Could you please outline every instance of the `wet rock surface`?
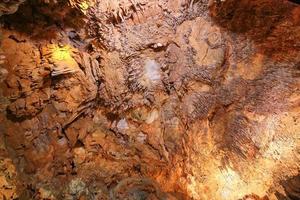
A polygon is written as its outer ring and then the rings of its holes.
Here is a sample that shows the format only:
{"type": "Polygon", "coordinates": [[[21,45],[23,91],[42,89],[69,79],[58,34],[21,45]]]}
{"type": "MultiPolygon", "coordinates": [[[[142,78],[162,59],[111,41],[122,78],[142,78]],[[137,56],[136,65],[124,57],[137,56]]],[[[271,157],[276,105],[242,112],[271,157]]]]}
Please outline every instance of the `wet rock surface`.
{"type": "Polygon", "coordinates": [[[0,2],[0,14],[3,6],[18,5],[18,11],[1,16],[0,87],[0,198],[9,199],[129,199],[169,199],[224,200],[251,199],[299,199],[299,168],[300,126],[299,122],[300,84],[300,6],[287,1],[262,0],[222,1],[152,0],[88,1],[65,1],[26,1],[20,5],[14,1],[0,2]]]}

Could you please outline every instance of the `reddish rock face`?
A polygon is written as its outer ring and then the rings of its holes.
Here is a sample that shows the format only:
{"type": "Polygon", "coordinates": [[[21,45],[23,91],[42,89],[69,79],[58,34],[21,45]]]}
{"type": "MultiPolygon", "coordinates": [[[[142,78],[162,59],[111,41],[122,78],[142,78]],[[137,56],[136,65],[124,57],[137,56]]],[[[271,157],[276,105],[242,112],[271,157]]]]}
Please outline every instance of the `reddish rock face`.
{"type": "Polygon", "coordinates": [[[144,1],[140,0],[100,1],[63,0],[59,1],[26,1],[20,6],[18,1],[6,1],[0,4],[0,14],[12,4],[20,9],[15,13],[1,17],[0,88],[0,199],[104,199],[136,200],[140,199],[157,200],[165,199],[226,200],[275,200],[299,198],[300,106],[300,75],[300,6],[289,1],[259,0],[194,1],[180,0],[158,0],[144,1]]]}

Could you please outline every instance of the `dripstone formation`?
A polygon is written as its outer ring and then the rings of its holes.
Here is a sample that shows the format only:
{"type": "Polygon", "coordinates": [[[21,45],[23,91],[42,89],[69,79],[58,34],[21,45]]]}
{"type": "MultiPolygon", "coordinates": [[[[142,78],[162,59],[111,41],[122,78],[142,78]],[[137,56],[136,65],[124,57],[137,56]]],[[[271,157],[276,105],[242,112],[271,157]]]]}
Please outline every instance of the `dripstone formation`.
{"type": "Polygon", "coordinates": [[[41,200],[219,200],[294,200],[300,198],[300,28],[300,7],[297,3],[281,0],[118,0],[8,0],[0,2],[0,155],[0,199],[41,200]]]}

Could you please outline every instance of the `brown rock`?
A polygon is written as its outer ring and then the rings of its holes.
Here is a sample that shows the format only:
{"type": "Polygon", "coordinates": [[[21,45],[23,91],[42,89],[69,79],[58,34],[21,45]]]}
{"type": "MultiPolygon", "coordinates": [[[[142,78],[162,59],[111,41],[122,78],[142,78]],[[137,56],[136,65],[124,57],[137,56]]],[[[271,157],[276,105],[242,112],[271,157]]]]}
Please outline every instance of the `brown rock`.
{"type": "Polygon", "coordinates": [[[299,199],[299,112],[300,95],[299,66],[300,61],[299,36],[300,13],[298,6],[288,1],[256,0],[197,1],[177,0],[112,0],[27,1],[20,5],[21,1],[11,0],[0,3],[1,26],[0,77],[0,198],[41,199],[120,199],[124,200],[145,199],[184,199],[207,200],[267,199],[278,200],[286,198],[299,199]],[[5,15],[15,11],[19,7],[15,14],[5,15]]]}

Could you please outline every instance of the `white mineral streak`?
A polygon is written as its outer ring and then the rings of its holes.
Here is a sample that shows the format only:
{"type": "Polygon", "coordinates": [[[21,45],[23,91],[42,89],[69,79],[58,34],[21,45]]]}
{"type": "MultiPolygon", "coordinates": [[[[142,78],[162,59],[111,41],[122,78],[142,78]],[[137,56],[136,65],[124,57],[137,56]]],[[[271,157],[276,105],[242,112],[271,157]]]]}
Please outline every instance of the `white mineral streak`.
{"type": "Polygon", "coordinates": [[[147,60],[146,60],[144,68],[144,78],[146,82],[150,85],[155,85],[159,82],[161,78],[160,73],[160,67],[158,63],[154,60],[149,60],[151,59],[147,60]]]}
{"type": "Polygon", "coordinates": [[[126,131],[128,129],[129,129],[128,123],[127,123],[126,119],[122,119],[117,123],[117,127],[118,131],[120,131],[122,133],[126,131]]]}

